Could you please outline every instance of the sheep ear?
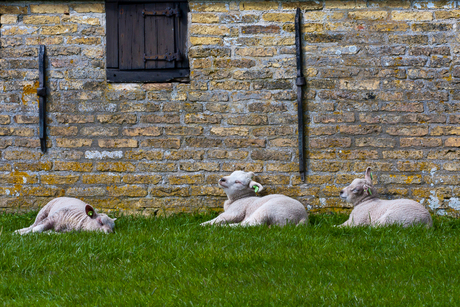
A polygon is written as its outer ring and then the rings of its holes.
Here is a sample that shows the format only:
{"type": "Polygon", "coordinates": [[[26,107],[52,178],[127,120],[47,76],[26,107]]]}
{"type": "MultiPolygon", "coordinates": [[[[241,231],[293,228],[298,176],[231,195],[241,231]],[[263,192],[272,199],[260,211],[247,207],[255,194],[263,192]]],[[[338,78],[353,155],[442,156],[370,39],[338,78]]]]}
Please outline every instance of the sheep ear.
{"type": "Polygon", "coordinates": [[[371,169],[369,166],[366,170],[365,175],[365,180],[371,184],[372,184],[372,176],[371,169]]]}
{"type": "Polygon", "coordinates": [[[256,193],[261,191],[263,190],[263,186],[261,184],[254,181],[251,181],[249,185],[250,188],[254,189],[254,190],[256,193]]]}
{"type": "Polygon", "coordinates": [[[248,172],[249,179],[250,177],[252,179],[254,177],[254,173],[252,172],[248,172]]]}
{"type": "Polygon", "coordinates": [[[86,213],[89,217],[94,218],[95,214],[94,208],[92,206],[88,205],[86,205],[85,210],[86,213]]]}
{"type": "Polygon", "coordinates": [[[372,195],[372,193],[371,189],[368,185],[364,185],[363,188],[365,194],[368,195],[372,195]]]}

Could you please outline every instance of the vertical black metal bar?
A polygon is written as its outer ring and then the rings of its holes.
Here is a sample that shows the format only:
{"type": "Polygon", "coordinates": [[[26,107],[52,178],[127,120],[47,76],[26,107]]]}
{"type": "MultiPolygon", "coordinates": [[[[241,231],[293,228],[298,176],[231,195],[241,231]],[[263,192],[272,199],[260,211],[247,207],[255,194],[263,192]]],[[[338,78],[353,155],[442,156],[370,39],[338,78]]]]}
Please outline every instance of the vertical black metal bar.
{"type": "Polygon", "coordinates": [[[302,86],[306,85],[306,81],[303,75],[302,64],[302,55],[301,32],[301,12],[300,8],[297,8],[295,19],[295,32],[296,52],[297,74],[296,82],[297,88],[297,102],[298,106],[297,110],[298,116],[298,123],[299,163],[299,172],[301,176],[301,179],[304,183],[305,179],[305,157],[304,134],[304,116],[302,99],[303,93],[302,86]]]}
{"type": "Polygon", "coordinates": [[[37,90],[37,94],[39,97],[39,134],[41,150],[44,154],[46,151],[46,92],[47,94],[45,83],[45,59],[46,49],[44,45],[40,45],[39,50],[39,87],[37,90]]]}

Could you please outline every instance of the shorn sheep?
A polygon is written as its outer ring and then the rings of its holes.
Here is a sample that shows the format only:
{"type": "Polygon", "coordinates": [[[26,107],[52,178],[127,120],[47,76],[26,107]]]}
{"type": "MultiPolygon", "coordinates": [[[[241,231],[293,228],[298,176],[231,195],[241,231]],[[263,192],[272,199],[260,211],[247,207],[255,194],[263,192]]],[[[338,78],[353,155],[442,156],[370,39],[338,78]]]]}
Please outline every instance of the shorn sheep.
{"type": "Polygon", "coordinates": [[[305,208],[299,201],[283,195],[275,194],[257,198],[256,193],[264,188],[261,184],[252,180],[254,172],[235,171],[229,176],[221,178],[218,183],[223,189],[227,195],[228,199],[224,204],[224,212],[217,217],[209,221],[203,223],[200,225],[226,225],[235,226],[239,225],[244,226],[253,226],[262,224],[283,226],[288,223],[295,224],[306,224],[308,216],[305,208]]]}
{"type": "Polygon", "coordinates": [[[15,233],[24,234],[32,232],[41,232],[52,229],[57,232],[80,231],[102,231],[106,233],[113,233],[115,217],[114,220],[105,214],[97,213],[93,207],[78,199],[74,198],[61,197],[52,200],[43,207],[39,212],[34,223],[29,227],[21,229],[15,231],[15,233]]]}
{"type": "Polygon", "coordinates": [[[354,179],[351,184],[345,188],[340,193],[340,197],[353,205],[353,209],[347,221],[339,226],[341,227],[348,226],[359,226],[364,225],[381,226],[385,226],[394,224],[398,224],[405,227],[420,223],[424,224],[428,227],[432,227],[432,220],[430,214],[427,209],[417,202],[409,199],[383,200],[378,198],[377,192],[372,183],[372,178],[371,169],[368,167],[365,173],[365,179],[354,179]]]}

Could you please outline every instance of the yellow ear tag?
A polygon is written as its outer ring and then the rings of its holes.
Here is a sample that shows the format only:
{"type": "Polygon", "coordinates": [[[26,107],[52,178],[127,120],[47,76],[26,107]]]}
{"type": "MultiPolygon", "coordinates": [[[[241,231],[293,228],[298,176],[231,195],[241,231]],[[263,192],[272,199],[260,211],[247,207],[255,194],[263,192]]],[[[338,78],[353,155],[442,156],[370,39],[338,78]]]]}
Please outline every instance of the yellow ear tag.
{"type": "Polygon", "coordinates": [[[256,194],[259,190],[259,187],[256,185],[253,186],[253,187],[255,191],[256,194]]]}

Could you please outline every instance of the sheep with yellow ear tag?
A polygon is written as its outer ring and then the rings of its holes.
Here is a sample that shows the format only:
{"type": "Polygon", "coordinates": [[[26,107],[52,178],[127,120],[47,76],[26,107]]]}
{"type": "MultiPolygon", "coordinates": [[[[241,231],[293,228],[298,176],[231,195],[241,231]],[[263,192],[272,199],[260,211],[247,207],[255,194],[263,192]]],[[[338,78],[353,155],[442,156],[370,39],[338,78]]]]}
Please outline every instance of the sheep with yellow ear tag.
{"type": "Polygon", "coordinates": [[[272,225],[278,225],[282,226],[288,223],[293,224],[306,224],[308,215],[304,206],[298,201],[285,195],[275,194],[269,195],[262,197],[257,197],[255,194],[263,190],[263,186],[259,183],[253,180],[254,172],[235,171],[230,175],[221,178],[218,183],[222,189],[226,192],[228,199],[224,204],[224,212],[214,219],[203,223],[200,225],[213,225],[211,224],[223,225],[229,224],[232,226],[242,225],[243,226],[251,226],[263,224],[272,225]]]}

